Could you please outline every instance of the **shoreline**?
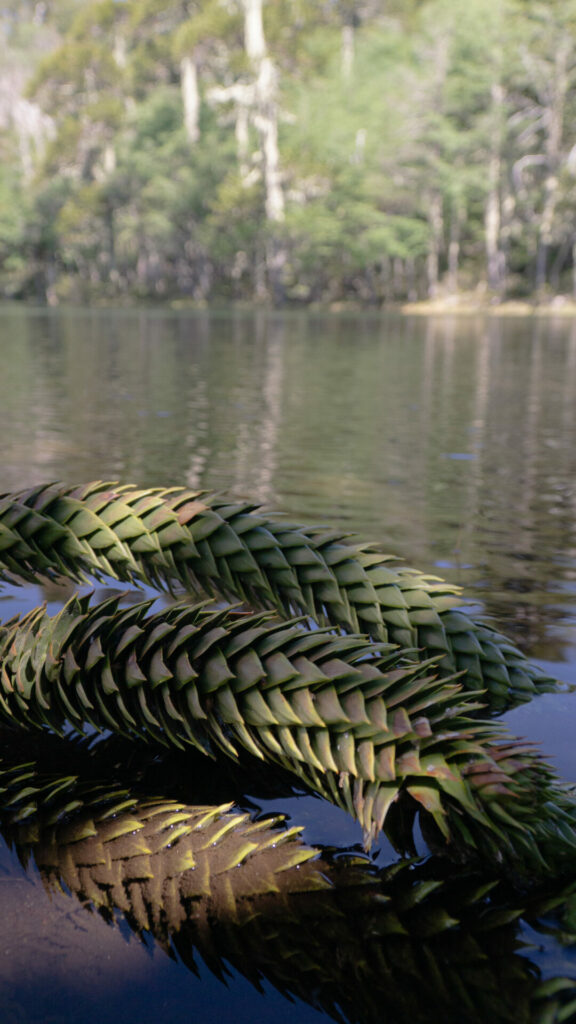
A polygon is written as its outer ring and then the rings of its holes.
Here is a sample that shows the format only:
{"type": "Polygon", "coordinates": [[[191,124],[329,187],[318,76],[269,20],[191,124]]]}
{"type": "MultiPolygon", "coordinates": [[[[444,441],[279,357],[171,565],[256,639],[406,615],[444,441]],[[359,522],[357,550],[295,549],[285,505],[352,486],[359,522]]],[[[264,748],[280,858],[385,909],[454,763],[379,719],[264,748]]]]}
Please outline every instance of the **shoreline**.
{"type": "Polygon", "coordinates": [[[404,315],[427,316],[453,316],[526,317],[576,317],[576,300],[563,296],[557,296],[546,302],[523,300],[508,300],[498,303],[493,303],[475,299],[469,296],[462,295],[436,299],[404,303],[398,307],[404,315]]]}
{"type": "Polygon", "coordinates": [[[257,310],[271,313],[286,312],[296,313],[351,314],[363,313],[378,316],[389,314],[399,314],[404,316],[517,318],[536,317],[552,317],[566,319],[576,316],[576,300],[565,296],[557,296],[546,302],[534,300],[507,300],[497,303],[476,298],[470,295],[463,294],[430,300],[424,299],[406,303],[396,302],[380,306],[344,300],[324,303],[317,302],[296,304],[288,302],[281,305],[238,299],[227,302],[221,300],[207,301],[191,300],[187,298],[168,298],[160,301],[128,295],[104,298],[100,296],[80,302],[65,300],[49,303],[4,297],[0,297],[0,310],[25,308],[40,310],[91,309],[95,311],[116,310],[128,312],[135,309],[164,310],[175,313],[188,312],[228,312],[232,310],[248,312],[257,310]]]}

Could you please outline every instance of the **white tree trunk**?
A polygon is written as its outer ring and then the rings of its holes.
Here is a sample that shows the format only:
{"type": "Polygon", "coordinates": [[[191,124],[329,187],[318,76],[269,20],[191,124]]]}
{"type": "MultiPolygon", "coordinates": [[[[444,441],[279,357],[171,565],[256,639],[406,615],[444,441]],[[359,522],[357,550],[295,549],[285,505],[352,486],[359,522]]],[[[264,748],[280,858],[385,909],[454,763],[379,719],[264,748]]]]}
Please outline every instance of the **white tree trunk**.
{"type": "Polygon", "coordinates": [[[345,24],[342,28],[341,45],[341,65],[343,77],[347,79],[351,77],[353,69],[355,53],[355,34],[353,26],[349,24],[345,24]]]}
{"type": "Polygon", "coordinates": [[[118,32],[114,37],[113,56],[116,64],[121,70],[125,70],[127,65],[127,53],[126,38],[122,33],[118,32]]]}
{"type": "Polygon", "coordinates": [[[555,53],[552,80],[549,90],[550,96],[548,103],[544,102],[544,123],[546,127],[545,150],[547,173],[544,185],[544,200],[540,218],[535,281],[537,291],[541,290],[547,282],[548,258],[549,249],[554,240],[554,224],[560,189],[559,172],[560,170],[566,100],[569,84],[568,66],[573,44],[569,37],[565,37],[560,42],[555,53]]]}
{"type": "Polygon", "coordinates": [[[53,120],[42,112],[38,105],[34,104],[23,98],[17,98],[12,111],[12,121],[17,134],[19,150],[24,180],[28,183],[33,177],[36,165],[43,155],[47,141],[54,137],[55,132],[53,120]]]}
{"type": "Polygon", "coordinates": [[[213,102],[233,102],[237,103],[236,130],[240,174],[243,182],[247,184],[252,182],[253,176],[248,165],[248,126],[250,119],[258,132],[260,144],[260,163],[265,192],[265,209],[267,219],[272,222],[283,221],[285,208],[278,141],[278,115],[277,98],[278,78],[276,68],[267,53],[262,20],[262,0],[242,0],[245,17],[244,30],[246,52],[253,66],[255,77],[252,84],[238,83],[225,87],[214,87],[208,91],[208,99],[213,102]]]}
{"type": "Polygon", "coordinates": [[[449,295],[456,295],[458,291],[458,278],[460,251],[459,224],[453,224],[448,249],[448,274],[447,278],[448,288],[449,295]]]}
{"type": "Polygon", "coordinates": [[[282,187],[278,141],[278,117],[276,100],[277,82],[277,75],[270,58],[266,57],[260,63],[259,73],[256,84],[257,112],[254,121],[260,136],[262,153],[265,189],[265,206],[267,219],[276,222],[282,221],[284,217],[284,199],[282,187]]]}
{"type": "Polygon", "coordinates": [[[263,0],[242,0],[244,11],[244,32],[246,53],[254,68],[256,76],[255,85],[253,122],[259,134],[265,192],[265,207],[267,219],[272,222],[281,222],[284,217],[284,198],[282,189],[278,140],[278,113],[276,100],[278,79],[276,70],[270,58],[267,54],[262,15],[263,0]]]}
{"type": "Polygon", "coordinates": [[[439,260],[443,230],[442,196],[436,191],[430,195],[428,202],[428,219],[430,231],[427,262],[428,294],[429,298],[435,298],[438,292],[439,280],[439,260]]]}
{"type": "Polygon", "coordinates": [[[116,151],[114,145],[109,141],[104,148],[103,159],[103,166],[106,176],[110,176],[116,169],[117,164],[116,151]]]}
{"type": "MultiPolygon", "coordinates": [[[[262,17],[263,0],[241,0],[244,17],[244,34],[246,54],[252,66],[254,77],[251,83],[239,82],[229,86],[211,88],[207,95],[208,100],[214,102],[234,102],[236,106],[236,135],[240,176],[244,185],[251,184],[256,173],[264,182],[266,220],[271,224],[278,224],[284,220],[285,209],[278,139],[278,108],[277,104],[278,76],[275,66],[267,54],[262,17]],[[254,161],[252,170],[249,165],[249,125],[251,121],[259,136],[258,161],[254,161]]],[[[277,237],[270,233],[263,246],[261,258],[256,257],[254,269],[256,297],[267,299],[272,292],[275,301],[281,301],[283,296],[282,282],[285,253],[277,237]]]]}
{"type": "Polygon", "coordinates": [[[236,110],[235,132],[237,148],[237,155],[242,183],[245,185],[249,184],[250,176],[249,153],[249,111],[247,106],[239,101],[236,110]]]}
{"type": "Polygon", "coordinates": [[[245,48],[248,57],[251,61],[258,62],[262,60],[266,55],[266,46],[263,27],[262,12],[262,4],[263,0],[243,0],[244,12],[245,16],[244,25],[245,48]]]}
{"type": "Polygon", "coordinates": [[[27,71],[22,68],[0,68],[0,129],[13,129],[16,134],[23,177],[26,182],[32,180],[38,161],[42,158],[47,142],[55,136],[55,128],[53,119],[44,113],[39,106],[24,97],[25,84],[27,71]]]}
{"type": "Polygon", "coordinates": [[[484,217],[485,242],[488,286],[491,291],[499,294],[503,293],[505,281],[505,257],[502,248],[502,216],[500,192],[502,168],[502,132],[504,97],[504,91],[500,83],[493,83],[491,90],[492,107],[491,128],[491,144],[488,168],[488,189],[484,217]]]}
{"type": "Polygon", "coordinates": [[[197,143],[200,135],[199,128],[200,97],[198,83],[197,67],[191,56],[187,55],[180,62],[182,96],[184,112],[184,125],[188,141],[192,144],[197,143]]]}

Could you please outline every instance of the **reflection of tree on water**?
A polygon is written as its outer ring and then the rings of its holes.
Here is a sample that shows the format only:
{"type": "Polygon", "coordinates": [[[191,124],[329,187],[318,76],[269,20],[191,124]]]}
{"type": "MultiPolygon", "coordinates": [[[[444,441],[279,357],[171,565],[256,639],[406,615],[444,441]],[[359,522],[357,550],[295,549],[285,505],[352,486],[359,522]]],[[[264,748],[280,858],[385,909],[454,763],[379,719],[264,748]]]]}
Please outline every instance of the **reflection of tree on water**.
{"type": "Polygon", "coordinates": [[[435,521],[431,535],[442,545],[450,530],[454,539],[439,563],[448,577],[476,590],[490,615],[494,615],[516,639],[538,656],[559,662],[563,656],[561,631],[549,629],[571,619],[565,596],[574,582],[574,439],[576,435],[576,329],[560,322],[541,321],[506,323],[497,319],[480,318],[464,328],[462,319],[428,320],[426,327],[426,377],[422,382],[422,401],[426,422],[420,422],[421,436],[434,438],[427,463],[434,468],[426,501],[427,515],[435,521]]]}
{"type": "Polygon", "coordinates": [[[329,520],[375,541],[421,566],[474,589],[489,611],[537,655],[560,661],[565,642],[561,628],[573,614],[575,533],[576,329],[569,321],[483,318],[386,319],[236,312],[229,315],[70,311],[52,313],[17,311],[7,316],[1,340],[5,360],[0,385],[0,419],[4,448],[4,489],[44,479],[90,478],[97,463],[103,476],[139,479],[142,484],[188,480],[192,486],[224,489],[270,501],[280,494],[282,507],[296,518],[329,520]]]}
{"type": "MultiPolygon", "coordinates": [[[[523,893],[503,879],[467,870],[457,874],[443,861],[400,862],[382,870],[353,850],[310,850],[295,830],[249,818],[212,802],[239,793],[216,765],[211,780],[194,773],[194,757],[189,757],[186,803],[180,801],[183,760],[158,758],[112,739],[94,747],[46,737],[44,742],[3,731],[0,776],[2,795],[1,828],[25,865],[32,857],[48,889],[63,887],[113,925],[122,918],[138,936],[152,935],[160,946],[196,972],[198,955],[225,982],[230,965],[258,987],[266,979],[286,995],[301,998],[339,1020],[362,1024],[453,1021],[564,1022],[576,996],[575,983],[555,981],[542,985],[539,970],[521,936],[526,924],[561,941],[573,941],[574,886],[563,884],[523,893]],[[135,785],[122,790],[114,780],[114,765],[128,762],[135,785]]],[[[274,781],[268,770],[265,783],[268,793],[274,781]]],[[[251,778],[252,789],[263,785],[262,779],[251,778]]]]}

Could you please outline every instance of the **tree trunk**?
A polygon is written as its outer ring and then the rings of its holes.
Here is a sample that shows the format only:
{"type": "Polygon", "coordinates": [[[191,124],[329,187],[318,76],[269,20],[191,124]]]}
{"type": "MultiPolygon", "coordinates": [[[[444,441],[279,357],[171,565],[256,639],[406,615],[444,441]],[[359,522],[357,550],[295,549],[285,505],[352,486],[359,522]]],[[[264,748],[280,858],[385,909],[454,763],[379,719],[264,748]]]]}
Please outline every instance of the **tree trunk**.
{"type": "Polygon", "coordinates": [[[427,262],[428,294],[430,298],[436,297],[438,291],[439,277],[439,259],[443,229],[442,198],[439,193],[434,193],[429,197],[428,210],[428,219],[430,230],[430,235],[427,262]]]}
{"type": "Polygon", "coordinates": [[[505,258],[502,249],[502,221],[500,192],[502,168],[501,150],[502,146],[502,121],[504,98],[504,91],[500,83],[494,83],[491,88],[492,107],[491,130],[491,144],[488,169],[488,190],[484,216],[487,281],[489,290],[498,295],[503,294],[505,277],[505,258]]]}
{"type": "Polygon", "coordinates": [[[407,257],[406,262],[407,292],[407,298],[409,302],[413,302],[417,300],[418,296],[415,261],[413,257],[407,257]]]}
{"type": "Polygon", "coordinates": [[[282,190],[278,141],[278,127],[277,108],[275,99],[277,82],[276,70],[267,56],[261,62],[256,86],[257,96],[257,113],[254,121],[260,136],[264,172],[266,217],[269,221],[276,222],[282,221],[284,217],[284,199],[282,190]]]}
{"type": "Polygon", "coordinates": [[[115,214],[114,207],[109,203],[106,207],[104,215],[104,224],[106,236],[107,257],[108,267],[108,277],[111,283],[117,283],[116,248],[116,233],[115,214]]]}
{"type": "Polygon", "coordinates": [[[571,246],[571,238],[568,236],[563,238],[549,272],[549,281],[552,292],[556,294],[560,291],[560,283],[561,275],[570,254],[571,246]]]}
{"type": "Polygon", "coordinates": [[[244,23],[244,35],[245,47],[248,58],[256,63],[264,59],[266,55],[266,46],[263,27],[262,12],[262,6],[263,0],[243,0],[244,12],[245,16],[244,23]]]}
{"type": "Polygon", "coordinates": [[[465,211],[461,202],[456,202],[451,212],[450,229],[450,237],[448,249],[448,290],[451,295],[457,294],[458,290],[458,278],[462,228],[465,218],[465,211]]]}
{"type": "Polygon", "coordinates": [[[200,99],[196,64],[190,55],[185,55],[180,62],[181,80],[181,85],[184,113],[184,125],[187,138],[191,145],[197,143],[200,135],[199,126],[200,99]]]}
{"type": "MultiPolygon", "coordinates": [[[[236,129],[240,177],[246,185],[253,178],[248,163],[248,150],[249,146],[248,125],[251,120],[258,133],[260,165],[263,182],[266,220],[272,227],[284,220],[284,199],[278,140],[277,71],[266,50],[262,16],[263,0],[242,0],[244,15],[244,36],[246,53],[254,72],[254,81],[250,83],[237,83],[230,86],[213,88],[208,93],[209,99],[219,103],[233,101],[237,104],[236,129]]],[[[265,288],[262,270],[267,274],[270,290],[277,301],[282,294],[282,277],[285,255],[273,228],[263,246],[263,260],[257,256],[255,266],[256,296],[262,299],[265,288]]]]}
{"type": "Polygon", "coordinates": [[[536,290],[540,291],[546,285],[549,249],[554,239],[554,222],[559,192],[559,174],[565,105],[568,86],[568,59],[572,43],[571,39],[563,38],[555,53],[553,91],[552,100],[545,111],[547,128],[546,137],[546,154],[547,174],[544,186],[544,201],[540,220],[536,264],[536,290]]]}
{"type": "Polygon", "coordinates": [[[553,237],[554,218],[557,200],[558,182],[556,175],[550,173],[546,179],[544,190],[544,202],[540,220],[536,259],[535,283],[536,293],[541,292],[547,283],[548,271],[548,256],[553,237]]]}
{"type": "Polygon", "coordinates": [[[127,54],[126,39],[123,33],[119,32],[114,35],[113,56],[116,64],[121,70],[125,70],[127,65],[127,54]]]}
{"type": "MultiPolygon", "coordinates": [[[[243,0],[245,16],[244,29],[246,54],[254,67],[256,76],[254,98],[255,107],[253,121],[259,135],[265,195],[265,213],[268,224],[277,225],[284,220],[284,198],[282,186],[278,138],[277,73],[272,61],[267,54],[262,17],[262,0],[243,0]]],[[[283,300],[283,269],[285,262],[285,252],[273,231],[265,243],[265,262],[270,291],[275,305],[283,300]]]]}
{"type": "Polygon", "coordinates": [[[395,257],[392,264],[393,296],[396,299],[405,299],[404,265],[403,260],[399,257],[395,257]]]}
{"type": "Polygon", "coordinates": [[[250,170],[249,159],[249,113],[247,105],[239,101],[236,108],[235,132],[237,148],[237,156],[242,184],[247,185],[249,181],[250,170]]]}
{"type": "Polygon", "coordinates": [[[489,166],[489,187],[485,211],[485,240],[488,289],[493,292],[501,295],[503,282],[502,277],[502,256],[499,246],[501,224],[499,195],[498,194],[498,183],[500,175],[500,159],[492,153],[489,166]]]}
{"type": "Polygon", "coordinates": [[[342,28],[341,63],[342,74],[345,79],[349,79],[352,75],[355,53],[355,34],[353,25],[349,24],[345,24],[342,28]]]}
{"type": "Polygon", "coordinates": [[[54,120],[42,111],[40,106],[22,96],[24,85],[19,76],[8,73],[0,76],[0,128],[13,128],[17,139],[23,178],[26,183],[30,182],[34,176],[37,166],[43,155],[47,142],[55,136],[54,120]]]}
{"type": "Polygon", "coordinates": [[[272,222],[278,222],[284,219],[284,200],[281,182],[278,140],[278,115],[276,99],[277,91],[277,72],[270,58],[267,54],[262,19],[262,0],[243,0],[245,13],[244,32],[246,53],[256,70],[255,93],[255,107],[254,124],[259,132],[263,166],[266,218],[272,222]]]}

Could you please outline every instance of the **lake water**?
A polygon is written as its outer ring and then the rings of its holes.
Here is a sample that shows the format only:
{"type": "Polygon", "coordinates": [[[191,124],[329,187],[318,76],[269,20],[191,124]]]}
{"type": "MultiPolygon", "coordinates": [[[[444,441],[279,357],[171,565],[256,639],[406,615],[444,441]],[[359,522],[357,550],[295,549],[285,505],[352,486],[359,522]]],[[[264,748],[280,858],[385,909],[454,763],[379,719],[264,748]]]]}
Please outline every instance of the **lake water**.
{"type": "MultiPolygon", "coordinates": [[[[533,658],[568,684],[576,684],[576,325],[572,319],[429,318],[321,313],[36,310],[9,306],[0,313],[0,491],[51,481],[119,480],[144,486],[180,484],[250,498],[297,521],[343,527],[425,569],[463,585],[470,610],[491,617],[533,658]]],[[[110,927],[67,892],[48,898],[32,862],[25,870],[5,843],[0,861],[0,888],[5,926],[0,946],[1,1022],[128,1021],[310,1022],[330,1019],[301,995],[294,1007],[273,988],[273,979],[260,969],[261,995],[232,963],[227,989],[202,965],[197,976],[181,960],[168,958],[150,939],[139,943],[126,927],[110,927]]],[[[568,688],[510,712],[506,718],[514,732],[540,741],[564,779],[576,782],[576,696],[568,688]]],[[[304,827],[306,841],[344,846],[358,842],[360,833],[345,815],[310,798],[259,799],[263,811],[283,810],[304,827]]],[[[539,932],[532,960],[545,976],[576,975],[576,954],[558,942],[553,930],[545,939],[539,932]]],[[[3,619],[52,597],[33,587],[17,590],[6,586],[0,596],[3,619]]],[[[534,942],[530,924],[523,925],[522,939],[534,942]]]]}

